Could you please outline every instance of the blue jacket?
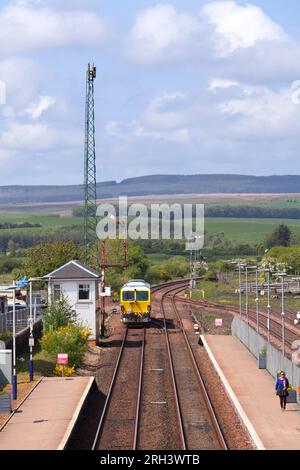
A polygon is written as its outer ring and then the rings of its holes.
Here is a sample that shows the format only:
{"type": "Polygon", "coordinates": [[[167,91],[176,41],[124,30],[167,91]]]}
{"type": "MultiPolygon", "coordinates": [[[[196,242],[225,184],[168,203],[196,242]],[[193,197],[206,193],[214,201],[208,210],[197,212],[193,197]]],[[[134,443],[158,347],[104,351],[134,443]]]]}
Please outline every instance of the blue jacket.
{"type": "MultiPolygon", "coordinates": [[[[276,391],[281,390],[285,389],[284,388],[283,383],[284,383],[282,379],[278,378],[276,382],[275,389],[276,391]]],[[[286,386],[287,389],[289,385],[289,382],[287,378],[285,378],[286,386]]]]}

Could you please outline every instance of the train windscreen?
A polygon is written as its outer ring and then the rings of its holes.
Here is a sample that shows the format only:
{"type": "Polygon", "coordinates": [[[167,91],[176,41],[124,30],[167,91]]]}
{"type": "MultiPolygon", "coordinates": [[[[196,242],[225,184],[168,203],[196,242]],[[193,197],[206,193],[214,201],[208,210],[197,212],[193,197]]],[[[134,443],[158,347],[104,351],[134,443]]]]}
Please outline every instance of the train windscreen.
{"type": "Polygon", "coordinates": [[[137,291],[136,294],[136,300],[139,301],[148,301],[149,297],[149,295],[148,291],[137,291]]]}
{"type": "Polygon", "coordinates": [[[132,301],[136,300],[134,298],[134,291],[123,291],[122,298],[123,296],[123,301],[132,301]]]}

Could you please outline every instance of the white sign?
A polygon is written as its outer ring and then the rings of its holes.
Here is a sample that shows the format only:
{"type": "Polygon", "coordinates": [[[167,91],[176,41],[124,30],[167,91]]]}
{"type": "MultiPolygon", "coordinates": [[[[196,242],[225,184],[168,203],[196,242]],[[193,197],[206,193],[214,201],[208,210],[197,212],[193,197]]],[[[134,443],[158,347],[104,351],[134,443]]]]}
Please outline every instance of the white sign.
{"type": "Polygon", "coordinates": [[[110,297],[111,295],[111,287],[109,286],[110,287],[105,287],[105,295],[110,297]]]}
{"type": "Polygon", "coordinates": [[[111,287],[109,286],[110,287],[105,287],[104,290],[104,292],[101,292],[100,295],[102,297],[111,297],[111,287]]]}
{"type": "Polygon", "coordinates": [[[215,327],[222,327],[223,325],[223,319],[215,319],[215,327]]]}

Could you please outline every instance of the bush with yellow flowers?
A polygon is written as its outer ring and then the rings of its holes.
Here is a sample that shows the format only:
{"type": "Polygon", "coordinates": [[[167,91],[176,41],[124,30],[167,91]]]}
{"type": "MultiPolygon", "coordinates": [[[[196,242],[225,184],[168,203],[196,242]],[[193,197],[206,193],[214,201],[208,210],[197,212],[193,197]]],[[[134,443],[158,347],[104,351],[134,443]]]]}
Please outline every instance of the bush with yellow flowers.
{"type": "Polygon", "coordinates": [[[90,333],[89,329],[75,324],[71,324],[58,328],[57,330],[45,332],[40,342],[43,350],[55,359],[58,353],[67,353],[69,361],[68,366],[76,368],[81,362],[83,355],[86,350],[88,340],[90,333]]]}
{"type": "Polygon", "coordinates": [[[57,364],[54,370],[55,375],[60,376],[70,377],[74,375],[75,371],[75,367],[74,366],[70,367],[57,364]]]}

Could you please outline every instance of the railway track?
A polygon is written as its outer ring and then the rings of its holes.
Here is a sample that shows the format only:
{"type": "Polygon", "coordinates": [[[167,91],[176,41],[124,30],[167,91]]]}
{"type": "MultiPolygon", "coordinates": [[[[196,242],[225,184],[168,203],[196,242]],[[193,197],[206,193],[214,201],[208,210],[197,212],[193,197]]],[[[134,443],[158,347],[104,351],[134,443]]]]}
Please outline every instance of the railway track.
{"type": "Polygon", "coordinates": [[[110,385],[92,447],[92,450],[136,450],[137,444],[141,395],[142,391],[142,381],[146,332],[145,326],[139,329],[132,329],[126,327],[124,335],[110,385]]]}
{"type": "MultiPolygon", "coordinates": [[[[176,280],[152,287],[153,322],[149,325],[136,328],[125,327],[123,337],[114,360],[116,360],[92,448],[94,450],[128,450],[145,449],[162,450],[166,449],[181,450],[227,449],[227,445],[201,375],[196,349],[198,342],[191,325],[186,326],[191,320],[183,308],[183,303],[205,308],[225,311],[234,315],[239,314],[239,308],[226,306],[211,302],[185,299],[179,295],[188,287],[189,280],[176,280]]],[[[281,339],[281,321],[271,317],[271,336],[279,343],[281,339]]],[[[260,312],[259,326],[262,334],[266,335],[267,327],[266,321],[267,313],[260,312]]],[[[256,311],[249,308],[249,321],[255,328],[256,320],[256,311]]],[[[294,338],[287,330],[286,340],[288,350],[294,338]]]]}
{"type": "MultiPolygon", "coordinates": [[[[198,301],[190,299],[185,299],[178,297],[178,301],[184,302],[197,307],[205,308],[209,310],[224,311],[234,315],[241,315],[238,307],[219,304],[209,301],[198,301]]],[[[281,329],[282,329],[281,317],[277,318],[273,313],[270,316],[270,336],[276,346],[280,348],[282,337],[281,329]]],[[[299,339],[299,331],[290,322],[285,322],[285,331],[286,333],[285,340],[288,356],[293,352],[291,348],[293,341],[299,339]]],[[[266,312],[259,310],[259,329],[262,336],[267,337],[268,333],[267,322],[268,316],[266,312]]],[[[255,328],[257,323],[256,310],[252,308],[249,308],[249,324],[255,328]]],[[[245,312],[243,312],[242,318],[247,321],[245,312]]],[[[180,294],[183,289],[179,289],[176,295],[180,294]]],[[[289,312],[290,316],[291,312],[289,312]]]]}
{"type": "Polygon", "coordinates": [[[172,318],[169,323],[171,315],[165,313],[165,302],[171,291],[181,289],[186,286],[188,281],[184,280],[155,286],[154,293],[161,293],[162,297],[160,302],[163,319],[157,318],[153,326],[138,328],[126,327],[97,429],[92,447],[95,450],[178,449],[226,449],[226,442],[216,434],[215,427],[211,422],[205,401],[210,399],[203,397],[204,392],[201,388],[201,379],[196,383],[196,368],[194,382],[190,386],[194,402],[191,406],[191,397],[186,389],[185,380],[179,377],[181,364],[179,356],[175,357],[173,339],[168,337],[174,332],[178,332],[183,341],[182,331],[178,331],[179,319],[172,318]]]}
{"type": "Polygon", "coordinates": [[[206,450],[227,449],[226,442],[207,392],[189,339],[184,328],[175,300],[176,293],[183,288],[178,286],[168,288],[162,295],[160,305],[164,323],[164,329],[168,352],[176,409],[181,448],[184,450],[206,450]],[[175,330],[170,329],[167,323],[167,316],[173,316],[177,327],[175,330]],[[171,297],[171,309],[165,306],[171,297]]]}

